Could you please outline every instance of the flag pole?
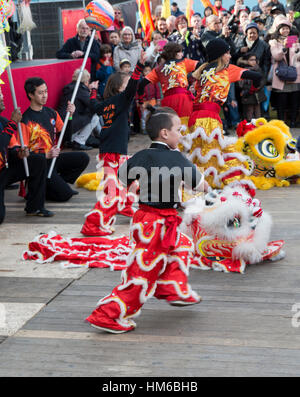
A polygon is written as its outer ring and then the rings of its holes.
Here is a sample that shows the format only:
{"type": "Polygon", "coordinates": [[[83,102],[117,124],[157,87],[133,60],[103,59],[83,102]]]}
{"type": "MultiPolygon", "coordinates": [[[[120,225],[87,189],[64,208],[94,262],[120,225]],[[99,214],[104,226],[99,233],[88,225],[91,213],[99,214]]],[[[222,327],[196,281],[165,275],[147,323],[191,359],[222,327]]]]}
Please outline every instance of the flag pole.
{"type": "MultiPolygon", "coordinates": [[[[10,64],[8,64],[7,71],[9,82],[12,97],[14,109],[18,109],[15,91],[12,74],[10,64]]],[[[21,146],[23,149],[24,147],[24,143],[22,131],[21,124],[19,121],[17,125],[18,126],[18,130],[21,146]]],[[[27,159],[25,156],[23,159],[26,177],[29,177],[29,171],[27,159]]],[[[2,32],[1,35],[4,47],[6,47],[6,43],[5,34],[6,33],[2,32]]]]}
{"type": "MultiPolygon", "coordinates": [[[[84,69],[86,65],[87,61],[93,41],[95,36],[96,30],[94,29],[93,28],[90,38],[84,57],[76,83],[71,99],[71,104],[74,104],[77,93],[84,69]]],[[[67,113],[65,117],[64,124],[59,136],[59,141],[58,139],[57,147],[60,147],[62,142],[65,131],[70,117],[70,112],[67,112],[67,113]]],[[[50,179],[55,165],[56,159],[57,158],[52,158],[52,160],[47,177],[50,179]]]]}

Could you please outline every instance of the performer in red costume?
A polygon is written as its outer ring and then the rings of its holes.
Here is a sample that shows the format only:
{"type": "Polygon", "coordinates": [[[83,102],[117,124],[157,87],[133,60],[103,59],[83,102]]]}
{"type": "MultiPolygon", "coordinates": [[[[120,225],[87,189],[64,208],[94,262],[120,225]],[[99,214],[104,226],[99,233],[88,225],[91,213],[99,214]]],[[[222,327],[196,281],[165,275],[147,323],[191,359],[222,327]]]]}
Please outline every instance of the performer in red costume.
{"type": "Polygon", "coordinates": [[[142,71],[145,58],[144,52],[139,60],[131,77],[120,72],[110,76],[107,83],[104,93],[104,101],[100,102],[96,101],[98,82],[92,83],[91,106],[94,112],[103,117],[104,123],[99,140],[100,140],[99,152],[99,162],[97,166],[99,171],[104,170],[104,176],[98,191],[97,192],[97,202],[93,210],[86,215],[86,219],[81,231],[82,234],[89,236],[100,236],[109,235],[114,232],[113,225],[115,222],[117,213],[127,216],[133,216],[134,212],[132,205],[134,203],[136,195],[127,191],[121,184],[118,179],[117,174],[120,165],[128,158],[127,153],[129,133],[128,116],[129,109],[136,92],[138,82],[142,71]]]}
{"type": "Polygon", "coordinates": [[[114,333],[120,333],[133,330],[136,325],[132,318],[138,316],[143,305],[150,297],[154,296],[158,299],[163,299],[172,305],[184,306],[198,303],[202,300],[192,289],[188,283],[188,273],[192,244],[188,237],[178,231],[178,227],[181,221],[176,209],[180,202],[178,190],[183,180],[190,187],[200,189],[205,188],[203,177],[192,163],[186,159],[182,153],[176,149],[181,136],[180,130],[181,124],[180,119],[172,109],[166,108],[148,109],[153,112],[147,122],[147,131],[154,142],[149,148],[138,152],[125,163],[119,170],[119,177],[125,185],[130,185],[135,179],[139,179],[140,189],[140,196],[139,209],[134,215],[131,229],[131,235],[135,243],[135,247],[129,256],[127,269],[123,272],[121,284],[114,288],[111,294],[100,300],[98,306],[87,319],[90,324],[99,329],[114,333]],[[162,171],[157,173],[154,169],[162,171]]]}
{"type": "Polygon", "coordinates": [[[187,58],[183,58],[183,47],[179,44],[171,42],[166,44],[161,55],[162,63],[145,76],[139,87],[138,92],[142,100],[141,94],[142,95],[144,87],[149,83],[161,83],[164,98],[161,102],[162,106],[170,107],[175,110],[178,115],[181,119],[182,124],[187,125],[189,117],[193,109],[193,95],[188,89],[188,73],[194,71],[199,61],[192,60],[187,58]]]}

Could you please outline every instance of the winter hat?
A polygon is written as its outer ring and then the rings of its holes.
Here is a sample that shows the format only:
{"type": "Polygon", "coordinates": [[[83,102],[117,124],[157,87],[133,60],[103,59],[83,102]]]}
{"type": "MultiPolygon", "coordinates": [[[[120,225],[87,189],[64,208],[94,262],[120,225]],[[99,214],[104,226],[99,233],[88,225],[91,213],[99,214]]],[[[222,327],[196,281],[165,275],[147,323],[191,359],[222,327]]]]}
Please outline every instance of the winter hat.
{"type": "Polygon", "coordinates": [[[288,18],[285,16],[281,14],[282,15],[277,15],[274,19],[272,26],[269,30],[269,33],[274,33],[278,30],[279,26],[285,25],[291,28],[292,26],[292,25],[288,18]]]}
{"type": "Polygon", "coordinates": [[[248,30],[252,28],[255,28],[259,33],[259,30],[258,25],[254,22],[252,22],[248,24],[245,29],[245,34],[247,31],[248,30]]]}
{"type": "Polygon", "coordinates": [[[131,64],[129,60],[125,58],[121,60],[119,64],[119,68],[120,67],[125,64],[129,64],[131,67],[131,64]]]}
{"type": "Polygon", "coordinates": [[[217,38],[210,41],[209,42],[206,47],[206,51],[208,60],[208,62],[210,62],[217,59],[229,51],[230,51],[230,47],[228,43],[222,39],[217,38]]]}

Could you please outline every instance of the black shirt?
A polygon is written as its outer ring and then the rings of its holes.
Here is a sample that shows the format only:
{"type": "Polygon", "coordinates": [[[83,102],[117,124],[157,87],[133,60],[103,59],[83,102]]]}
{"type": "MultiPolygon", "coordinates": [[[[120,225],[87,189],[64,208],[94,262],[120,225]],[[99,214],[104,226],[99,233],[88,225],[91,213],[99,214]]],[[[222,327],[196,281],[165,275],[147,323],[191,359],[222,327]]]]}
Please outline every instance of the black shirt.
{"type": "Polygon", "coordinates": [[[140,188],[139,203],[159,208],[176,208],[181,201],[178,193],[182,180],[189,188],[194,188],[198,186],[202,179],[202,174],[198,171],[196,166],[192,163],[178,150],[171,150],[167,145],[157,142],[153,142],[150,148],[138,152],[129,159],[119,168],[119,178],[125,186],[130,186],[133,181],[138,180],[140,188]]]}
{"type": "Polygon", "coordinates": [[[125,90],[119,94],[113,96],[100,102],[97,100],[92,98],[90,102],[90,107],[92,112],[102,116],[104,123],[100,136],[100,145],[99,149],[100,153],[117,153],[127,155],[128,142],[130,130],[128,122],[129,112],[130,107],[136,93],[137,87],[142,69],[142,65],[138,62],[125,90]]]}

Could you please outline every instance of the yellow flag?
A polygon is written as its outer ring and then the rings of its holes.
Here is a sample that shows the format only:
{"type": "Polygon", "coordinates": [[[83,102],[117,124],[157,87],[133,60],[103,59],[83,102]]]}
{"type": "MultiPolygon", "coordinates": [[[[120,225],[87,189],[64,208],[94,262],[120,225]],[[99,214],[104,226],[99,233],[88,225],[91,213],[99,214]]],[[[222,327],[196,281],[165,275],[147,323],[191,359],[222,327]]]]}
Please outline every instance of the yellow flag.
{"type": "Polygon", "coordinates": [[[190,25],[191,16],[192,16],[194,12],[193,11],[193,0],[187,0],[186,15],[186,17],[188,21],[189,25],[190,25]]]}
{"type": "Polygon", "coordinates": [[[170,4],[170,0],[163,0],[162,17],[166,18],[167,19],[171,14],[170,4]]]}

